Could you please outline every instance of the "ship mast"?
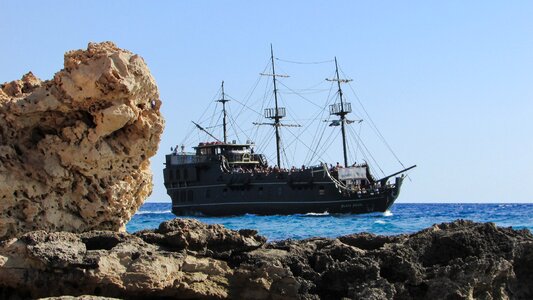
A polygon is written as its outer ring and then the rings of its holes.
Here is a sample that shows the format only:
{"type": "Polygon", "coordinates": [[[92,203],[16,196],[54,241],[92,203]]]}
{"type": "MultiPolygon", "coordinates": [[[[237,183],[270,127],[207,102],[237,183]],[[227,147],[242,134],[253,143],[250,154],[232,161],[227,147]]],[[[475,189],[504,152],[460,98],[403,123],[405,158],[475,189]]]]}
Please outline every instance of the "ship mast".
{"type": "Polygon", "coordinates": [[[275,68],[273,50],[272,43],[271,46],[271,53],[272,71],[273,87],[274,89],[275,107],[274,124],[276,137],[276,141],[277,161],[277,166],[281,168],[280,159],[280,137],[279,133],[280,119],[283,117],[279,115],[278,105],[277,90],[276,83],[276,79],[275,68]]]}
{"type": "Polygon", "coordinates": [[[222,95],[222,99],[217,100],[216,102],[221,102],[223,107],[223,141],[225,145],[227,142],[227,124],[226,120],[227,116],[225,104],[230,100],[225,99],[224,86],[224,82],[223,80],[221,85],[222,95]]]}
{"type": "Polygon", "coordinates": [[[272,74],[259,73],[260,75],[267,76],[271,76],[273,79],[273,83],[275,104],[275,108],[266,108],[264,111],[264,117],[269,119],[273,119],[275,121],[272,123],[258,123],[254,122],[253,125],[267,125],[274,126],[275,130],[276,144],[277,166],[281,168],[281,154],[280,156],[281,144],[280,129],[282,126],[289,127],[302,127],[297,124],[285,124],[281,123],[281,119],[286,116],[286,111],[285,107],[278,107],[278,99],[276,77],[289,77],[288,75],[276,74],[275,71],[274,57],[272,43],[271,46],[271,54],[272,74]]]}
{"type": "Polygon", "coordinates": [[[330,105],[330,115],[335,115],[339,116],[340,120],[341,129],[342,135],[343,151],[344,161],[344,166],[347,167],[348,165],[347,153],[346,136],[345,128],[346,124],[346,115],[351,112],[351,103],[344,102],[342,89],[341,88],[341,83],[346,83],[352,81],[351,79],[340,79],[337,61],[337,59],[335,56],[336,78],[332,79],[325,79],[331,81],[336,81],[338,85],[338,90],[340,102],[339,104],[330,105]]]}
{"type": "Polygon", "coordinates": [[[272,74],[267,74],[261,73],[261,75],[267,76],[271,76],[273,80],[273,90],[275,102],[275,108],[265,108],[265,117],[274,120],[274,123],[266,123],[268,124],[260,123],[253,123],[259,125],[271,125],[275,127],[276,146],[277,162],[277,166],[281,168],[281,159],[280,150],[281,146],[280,127],[285,125],[281,124],[280,120],[286,116],[286,111],[284,107],[279,107],[278,104],[277,86],[276,81],[276,77],[290,77],[286,75],[275,74],[275,68],[273,50],[272,43],[271,45],[271,54],[272,74]]]}

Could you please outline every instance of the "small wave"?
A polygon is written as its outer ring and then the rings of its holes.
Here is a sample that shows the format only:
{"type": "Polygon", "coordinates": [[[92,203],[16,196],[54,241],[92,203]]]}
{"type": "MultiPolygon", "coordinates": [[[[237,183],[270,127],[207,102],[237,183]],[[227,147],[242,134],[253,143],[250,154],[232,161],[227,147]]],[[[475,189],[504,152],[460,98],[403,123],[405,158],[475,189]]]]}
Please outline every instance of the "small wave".
{"type": "Polygon", "coordinates": [[[387,222],[383,220],[377,220],[373,223],[382,224],[387,224],[387,222]]]}
{"type": "Polygon", "coordinates": [[[326,212],[318,213],[308,213],[304,215],[313,216],[324,216],[329,215],[329,212],[325,211],[326,212]]]}
{"type": "Polygon", "coordinates": [[[383,216],[388,217],[393,216],[393,213],[389,210],[385,210],[387,211],[383,212],[383,216]]]}
{"type": "Polygon", "coordinates": [[[155,211],[145,210],[147,211],[138,211],[134,214],[140,215],[145,214],[164,214],[171,213],[171,210],[155,211]]]}

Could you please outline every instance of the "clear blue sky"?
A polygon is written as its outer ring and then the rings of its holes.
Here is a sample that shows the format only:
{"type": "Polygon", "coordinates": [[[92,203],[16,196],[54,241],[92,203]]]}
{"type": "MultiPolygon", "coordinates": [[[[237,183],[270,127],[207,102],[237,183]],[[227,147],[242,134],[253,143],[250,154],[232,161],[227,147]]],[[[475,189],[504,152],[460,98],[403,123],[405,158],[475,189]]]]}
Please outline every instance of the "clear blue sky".
{"type": "MultiPolygon", "coordinates": [[[[164,155],[187,134],[190,122],[200,116],[217,90],[221,80],[225,80],[228,91],[234,98],[243,98],[262,70],[269,56],[269,44],[273,42],[277,57],[303,61],[329,60],[335,55],[339,58],[343,71],[355,80],[353,84],[359,97],[388,141],[405,164],[418,164],[418,168],[409,174],[413,182],[406,182],[399,202],[533,202],[533,2],[526,1],[184,1],[12,1],[0,0],[0,82],[17,79],[30,70],[42,79],[49,79],[62,67],[64,51],[85,48],[88,42],[113,41],[119,46],[139,54],[145,59],[159,86],[166,126],[158,154],[152,160],[155,187],[149,201],[170,201],[163,186],[162,173],[164,155]]],[[[398,165],[383,165],[387,171],[396,171],[398,165]]],[[[310,73],[310,81],[327,75],[310,73]]]]}

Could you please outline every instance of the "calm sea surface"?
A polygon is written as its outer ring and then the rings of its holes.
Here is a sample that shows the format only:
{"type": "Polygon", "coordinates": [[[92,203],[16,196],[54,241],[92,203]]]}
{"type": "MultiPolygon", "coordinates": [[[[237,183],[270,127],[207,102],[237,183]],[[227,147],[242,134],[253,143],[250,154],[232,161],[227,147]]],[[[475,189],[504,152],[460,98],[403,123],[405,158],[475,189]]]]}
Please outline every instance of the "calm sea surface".
{"type": "MultiPolygon", "coordinates": [[[[259,230],[259,234],[266,236],[269,240],[296,239],[301,239],[318,236],[325,237],[335,237],[352,233],[367,232],[385,235],[391,235],[415,232],[437,223],[448,222],[458,219],[466,219],[481,222],[494,222],[499,226],[520,229],[526,228],[533,232],[533,204],[409,204],[399,203],[392,206],[391,212],[356,215],[303,214],[283,216],[263,216],[249,215],[229,217],[191,217],[210,224],[221,224],[228,228],[237,230],[246,228],[259,230]]],[[[161,222],[175,218],[171,211],[171,203],[145,203],[127,225],[127,231],[132,232],[144,229],[156,229],[161,222]]]]}

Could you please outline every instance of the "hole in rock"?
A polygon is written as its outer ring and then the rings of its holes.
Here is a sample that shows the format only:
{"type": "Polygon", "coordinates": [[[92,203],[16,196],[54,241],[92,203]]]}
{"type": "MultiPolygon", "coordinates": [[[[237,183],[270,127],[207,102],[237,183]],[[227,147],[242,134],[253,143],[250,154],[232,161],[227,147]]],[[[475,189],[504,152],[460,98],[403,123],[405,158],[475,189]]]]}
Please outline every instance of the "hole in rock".
{"type": "Polygon", "coordinates": [[[120,243],[120,241],[117,237],[113,236],[96,236],[92,237],[82,238],[82,242],[86,245],[86,249],[89,250],[110,250],[118,244],[120,243]]]}
{"type": "Polygon", "coordinates": [[[15,144],[14,147],[14,149],[18,156],[22,156],[23,153],[19,146],[15,144]]]}
{"type": "Polygon", "coordinates": [[[85,123],[88,127],[88,128],[92,128],[96,127],[96,124],[94,122],[93,117],[89,112],[85,111],[79,111],[80,115],[80,120],[85,123]]]}
{"type": "Polygon", "coordinates": [[[57,135],[57,130],[53,128],[35,127],[32,131],[30,137],[30,141],[35,145],[36,145],[47,135],[57,135]]]}

